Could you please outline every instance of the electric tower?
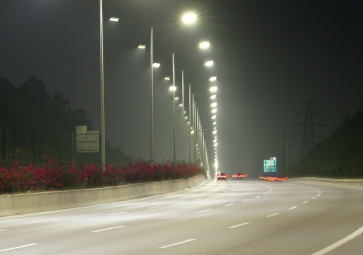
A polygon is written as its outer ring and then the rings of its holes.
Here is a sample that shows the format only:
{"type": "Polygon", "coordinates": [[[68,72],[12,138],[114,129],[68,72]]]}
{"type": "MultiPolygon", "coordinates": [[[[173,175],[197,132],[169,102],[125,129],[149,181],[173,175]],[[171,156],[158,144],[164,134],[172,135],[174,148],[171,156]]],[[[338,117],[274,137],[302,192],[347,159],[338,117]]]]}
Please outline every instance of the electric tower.
{"type": "Polygon", "coordinates": [[[298,116],[304,116],[304,121],[301,122],[293,126],[304,126],[303,133],[302,133],[296,136],[297,137],[302,137],[302,143],[300,155],[300,160],[302,160],[316,144],[316,138],[318,137],[322,137],[322,136],[316,133],[314,129],[315,126],[324,126],[324,125],[314,121],[312,116],[321,116],[321,114],[315,113],[312,109],[312,105],[316,103],[314,102],[302,102],[306,107],[305,111],[297,115],[298,116]]]}

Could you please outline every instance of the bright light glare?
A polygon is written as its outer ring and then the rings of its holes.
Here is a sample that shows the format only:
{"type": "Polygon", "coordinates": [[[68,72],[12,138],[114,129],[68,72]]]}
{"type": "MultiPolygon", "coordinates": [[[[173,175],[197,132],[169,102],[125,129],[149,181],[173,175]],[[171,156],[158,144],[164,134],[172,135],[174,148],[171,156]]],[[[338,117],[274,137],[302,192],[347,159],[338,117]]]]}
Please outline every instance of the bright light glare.
{"type": "Polygon", "coordinates": [[[217,147],[218,143],[216,143],[215,142],[214,147],[217,147]]]}
{"type": "Polygon", "coordinates": [[[192,129],[191,134],[194,134],[194,130],[193,131],[192,129]]]}
{"type": "Polygon", "coordinates": [[[209,48],[210,44],[208,41],[203,41],[205,42],[201,42],[199,45],[200,48],[203,49],[209,48]]]}
{"type": "Polygon", "coordinates": [[[153,67],[159,68],[157,67],[160,67],[160,63],[155,63],[154,62],[153,67]]]}
{"type": "Polygon", "coordinates": [[[216,120],[214,123],[213,121],[213,125],[216,125],[217,124],[216,120]]]}
{"type": "Polygon", "coordinates": [[[145,49],[146,47],[146,45],[144,45],[141,44],[137,46],[139,47],[137,48],[141,49],[145,49]]]}
{"type": "Polygon", "coordinates": [[[215,81],[217,78],[215,75],[214,77],[212,77],[208,80],[212,81],[215,81]]]}
{"type": "Polygon", "coordinates": [[[213,134],[216,134],[217,132],[217,130],[215,130],[214,129],[213,134]]]}
{"type": "Polygon", "coordinates": [[[176,91],[177,89],[177,87],[175,86],[170,86],[169,89],[171,91],[176,91]]]}
{"type": "Polygon", "coordinates": [[[188,119],[187,115],[186,117],[185,115],[185,119],[188,119]]]}
{"type": "Polygon", "coordinates": [[[115,17],[110,17],[110,19],[109,20],[114,22],[118,22],[119,20],[119,18],[115,17]]]}
{"type": "Polygon", "coordinates": [[[217,91],[217,87],[215,86],[210,88],[210,92],[216,92],[217,91]]]}
{"type": "Polygon", "coordinates": [[[213,114],[212,119],[216,119],[216,117],[218,116],[214,115],[213,114]]]}
{"type": "Polygon", "coordinates": [[[213,100],[216,99],[216,95],[213,95],[209,98],[213,100]]]}
{"type": "MultiPolygon", "coordinates": [[[[175,100],[179,100],[179,97],[175,97],[175,100]]],[[[175,88],[175,90],[176,90],[176,89],[175,88]]]]}
{"type": "Polygon", "coordinates": [[[187,13],[183,15],[182,20],[185,23],[189,24],[195,22],[197,17],[196,16],[194,13],[187,13]]]}
{"type": "Polygon", "coordinates": [[[210,112],[215,113],[217,112],[217,109],[211,109],[213,110],[210,112]]]}
{"type": "Polygon", "coordinates": [[[170,76],[167,76],[163,79],[167,80],[170,80],[170,76]]]}
{"type": "Polygon", "coordinates": [[[217,139],[214,139],[213,142],[216,143],[217,141],[217,139]]]}
{"type": "Polygon", "coordinates": [[[184,104],[180,104],[178,105],[182,107],[183,105],[184,104]]]}
{"type": "Polygon", "coordinates": [[[205,61],[205,66],[212,66],[214,62],[212,61],[207,61],[206,63],[205,61]]]}
{"type": "Polygon", "coordinates": [[[211,106],[212,107],[214,108],[217,107],[217,103],[212,103],[211,106]]]}

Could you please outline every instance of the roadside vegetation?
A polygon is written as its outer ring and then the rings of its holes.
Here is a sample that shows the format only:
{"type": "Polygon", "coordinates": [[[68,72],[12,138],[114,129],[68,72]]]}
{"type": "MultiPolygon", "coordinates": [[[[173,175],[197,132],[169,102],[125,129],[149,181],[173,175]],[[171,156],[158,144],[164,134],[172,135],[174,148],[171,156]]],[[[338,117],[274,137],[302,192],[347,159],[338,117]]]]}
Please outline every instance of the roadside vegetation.
{"type": "Polygon", "coordinates": [[[182,164],[173,166],[167,162],[162,164],[145,162],[138,158],[133,158],[117,148],[111,148],[109,143],[106,139],[106,171],[101,170],[99,153],[78,154],[74,152],[74,144],[71,137],[77,126],[87,126],[87,130],[92,130],[92,123],[87,118],[86,111],[82,109],[73,110],[69,107],[70,103],[59,91],[52,96],[46,93],[44,84],[35,77],[30,77],[26,82],[17,87],[5,78],[0,78],[0,194],[9,193],[100,187],[142,182],[187,178],[200,174],[204,174],[204,170],[199,167],[182,164]]]}
{"type": "Polygon", "coordinates": [[[362,99],[360,109],[357,111],[355,116],[351,118],[347,118],[343,124],[327,139],[316,145],[304,159],[297,165],[289,168],[288,171],[289,177],[322,177],[345,178],[363,178],[363,101],[362,99]]]}

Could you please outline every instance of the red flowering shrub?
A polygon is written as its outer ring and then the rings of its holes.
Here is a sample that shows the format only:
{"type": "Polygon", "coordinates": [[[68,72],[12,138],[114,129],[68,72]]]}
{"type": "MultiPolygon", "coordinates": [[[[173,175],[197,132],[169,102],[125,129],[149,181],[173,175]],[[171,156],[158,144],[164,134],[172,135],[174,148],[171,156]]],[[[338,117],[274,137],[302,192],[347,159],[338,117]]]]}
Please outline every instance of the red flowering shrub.
{"type": "Polygon", "coordinates": [[[136,183],[152,181],[158,181],[174,179],[188,178],[200,174],[204,174],[204,170],[197,166],[185,165],[178,165],[172,166],[168,163],[151,165],[146,162],[140,162],[117,169],[111,165],[107,165],[104,172],[99,165],[95,164],[89,165],[83,164],[79,169],[71,165],[69,161],[66,166],[59,165],[57,158],[43,157],[48,160],[48,164],[43,168],[39,167],[35,167],[31,164],[28,166],[19,166],[15,160],[11,169],[0,168],[0,193],[8,193],[32,191],[59,190],[63,189],[80,188],[101,187],[106,186],[119,185],[123,183],[136,183]]]}

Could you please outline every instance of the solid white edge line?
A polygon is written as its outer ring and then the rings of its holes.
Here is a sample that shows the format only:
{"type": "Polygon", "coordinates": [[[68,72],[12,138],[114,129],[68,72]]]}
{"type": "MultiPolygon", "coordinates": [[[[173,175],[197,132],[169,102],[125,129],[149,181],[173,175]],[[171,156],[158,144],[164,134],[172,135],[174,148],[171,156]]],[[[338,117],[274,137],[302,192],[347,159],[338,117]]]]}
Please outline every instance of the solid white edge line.
{"type": "Polygon", "coordinates": [[[272,214],[265,217],[272,217],[278,215],[280,213],[276,213],[272,214]]]}
{"type": "Polygon", "coordinates": [[[235,204],[236,203],[233,203],[225,205],[226,206],[231,206],[235,204]]]}
{"type": "Polygon", "coordinates": [[[198,213],[203,212],[209,211],[213,209],[208,209],[204,210],[198,211],[198,213]]]}
{"type": "Polygon", "coordinates": [[[242,226],[250,224],[249,223],[248,221],[247,223],[239,224],[234,226],[228,227],[231,229],[236,228],[242,226]]]}
{"type": "Polygon", "coordinates": [[[38,245],[38,243],[34,243],[26,245],[10,248],[2,250],[0,250],[0,252],[3,252],[13,250],[27,247],[31,246],[38,245]]]}
{"type": "Polygon", "coordinates": [[[330,251],[340,246],[354,238],[359,235],[363,233],[363,226],[357,230],[353,233],[337,242],[317,252],[312,254],[313,255],[321,255],[325,254],[330,251]]]}
{"type": "Polygon", "coordinates": [[[92,231],[94,233],[105,231],[110,230],[121,228],[125,227],[123,226],[119,226],[115,227],[104,229],[92,231]]]}
{"type": "Polygon", "coordinates": [[[195,239],[190,239],[180,242],[164,246],[158,248],[160,248],[161,249],[170,247],[182,244],[193,241],[197,240],[195,239]]]}
{"type": "Polygon", "coordinates": [[[288,208],[291,210],[297,208],[297,206],[292,206],[294,207],[288,208]]]}
{"type": "Polygon", "coordinates": [[[170,218],[177,217],[177,215],[172,215],[174,216],[170,216],[159,218],[158,217],[159,220],[166,219],[170,218]]]}

